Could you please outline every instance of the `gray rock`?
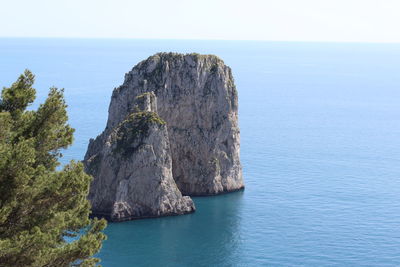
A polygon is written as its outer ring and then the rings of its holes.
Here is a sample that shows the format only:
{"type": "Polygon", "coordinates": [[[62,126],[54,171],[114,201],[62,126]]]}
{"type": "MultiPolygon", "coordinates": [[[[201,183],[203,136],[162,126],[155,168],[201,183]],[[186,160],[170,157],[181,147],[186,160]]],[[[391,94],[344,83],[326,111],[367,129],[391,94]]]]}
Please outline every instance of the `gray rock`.
{"type": "Polygon", "coordinates": [[[239,154],[238,97],[231,71],[219,57],[211,55],[164,53],[159,53],[141,62],[125,75],[124,84],[114,90],[109,109],[107,128],[112,129],[128,114],[133,110],[132,102],[135,97],[146,92],[154,92],[157,97],[158,115],[167,122],[172,156],[172,168],[173,176],[179,188],[184,195],[209,195],[238,190],[244,187],[239,154]]]}
{"type": "Polygon", "coordinates": [[[93,215],[103,216],[112,221],[120,221],[138,218],[185,214],[195,211],[193,201],[187,196],[183,196],[177,187],[172,175],[172,164],[167,127],[165,123],[156,113],[155,94],[149,93],[135,98],[135,110],[111,130],[103,132],[96,140],[91,140],[84,162],[87,172],[95,177],[92,184],[89,196],[92,206],[93,215]]]}
{"type": "Polygon", "coordinates": [[[89,196],[94,214],[101,215],[115,221],[135,218],[182,214],[195,211],[194,205],[190,197],[181,195],[210,195],[233,191],[244,188],[239,152],[238,98],[231,71],[219,57],[210,55],[163,53],[159,53],[138,64],[126,75],[123,85],[113,90],[106,130],[95,140],[91,140],[84,160],[86,171],[94,177],[89,196]]]}

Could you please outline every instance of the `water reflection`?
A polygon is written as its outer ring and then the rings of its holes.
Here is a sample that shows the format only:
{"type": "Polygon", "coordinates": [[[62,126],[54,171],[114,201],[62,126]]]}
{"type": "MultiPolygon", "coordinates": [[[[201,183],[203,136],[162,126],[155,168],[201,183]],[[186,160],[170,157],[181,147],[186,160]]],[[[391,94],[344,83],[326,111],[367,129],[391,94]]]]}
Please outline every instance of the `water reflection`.
{"type": "Polygon", "coordinates": [[[119,223],[113,223],[108,226],[106,233],[109,237],[99,255],[104,266],[190,266],[230,266],[240,254],[238,250],[240,246],[240,232],[242,200],[244,191],[238,192],[219,196],[194,198],[197,209],[196,213],[190,215],[141,220],[119,223]]]}

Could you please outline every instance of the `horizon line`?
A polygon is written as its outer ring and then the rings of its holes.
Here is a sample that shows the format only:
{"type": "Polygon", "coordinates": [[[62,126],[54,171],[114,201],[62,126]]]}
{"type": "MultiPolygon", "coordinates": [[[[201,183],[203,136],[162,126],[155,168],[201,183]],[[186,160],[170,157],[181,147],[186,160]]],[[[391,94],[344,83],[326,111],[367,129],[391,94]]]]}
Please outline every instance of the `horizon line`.
{"type": "Polygon", "coordinates": [[[353,44],[372,44],[393,45],[400,44],[400,42],[395,42],[363,41],[348,41],[326,40],[275,40],[253,39],[208,39],[186,38],[147,38],[125,37],[67,37],[53,36],[55,37],[41,36],[30,37],[22,36],[0,36],[0,39],[67,39],[74,40],[72,39],[85,40],[128,40],[132,41],[136,40],[138,41],[142,40],[155,41],[212,41],[235,42],[258,42],[291,43],[322,43],[353,44]]]}

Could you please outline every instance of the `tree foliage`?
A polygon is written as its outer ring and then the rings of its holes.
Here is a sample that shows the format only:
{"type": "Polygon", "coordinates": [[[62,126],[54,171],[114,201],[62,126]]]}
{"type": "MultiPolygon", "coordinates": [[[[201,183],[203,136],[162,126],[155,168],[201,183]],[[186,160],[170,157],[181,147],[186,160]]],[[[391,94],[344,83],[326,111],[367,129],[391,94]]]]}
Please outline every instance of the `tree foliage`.
{"type": "Polygon", "coordinates": [[[74,130],[69,125],[63,91],[52,87],[45,102],[39,106],[37,110],[27,110],[28,106],[35,100],[34,75],[27,69],[10,88],[3,88],[0,101],[0,266],[11,266],[15,267],[24,266],[94,266],[99,260],[91,256],[100,250],[105,236],[102,232],[106,225],[105,220],[89,219],[90,205],[87,199],[91,177],[85,173],[81,163],[72,161],[61,169],[57,168],[60,164],[58,160],[61,156],[60,149],[66,148],[72,143],[74,130]]]}

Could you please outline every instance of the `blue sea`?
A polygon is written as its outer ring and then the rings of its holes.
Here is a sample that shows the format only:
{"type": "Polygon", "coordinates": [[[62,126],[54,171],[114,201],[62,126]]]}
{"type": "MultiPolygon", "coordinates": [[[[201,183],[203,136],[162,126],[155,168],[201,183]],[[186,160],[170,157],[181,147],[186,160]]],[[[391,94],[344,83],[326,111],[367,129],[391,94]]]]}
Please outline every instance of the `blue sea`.
{"type": "Polygon", "coordinates": [[[76,129],[74,145],[64,152],[63,164],[72,159],[82,160],[90,137],[95,137],[104,129],[112,90],[123,82],[124,76],[135,64],[159,51],[194,52],[218,55],[232,68],[239,94],[239,120],[241,131],[241,157],[246,187],[245,191],[212,197],[194,198],[197,210],[194,214],[110,224],[105,231],[108,236],[99,255],[104,267],[146,266],[400,266],[400,44],[254,42],[250,41],[129,40],[82,39],[0,39],[0,86],[9,86],[26,67],[35,73],[38,98],[34,107],[44,100],[50,86],[64,87],[71,124],[76,129]]]}

